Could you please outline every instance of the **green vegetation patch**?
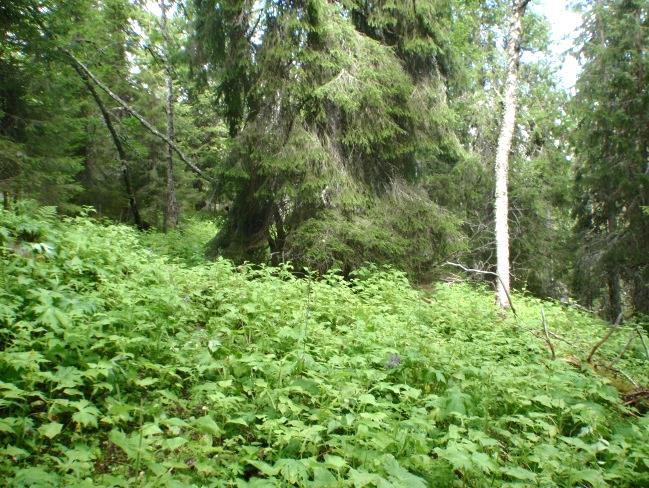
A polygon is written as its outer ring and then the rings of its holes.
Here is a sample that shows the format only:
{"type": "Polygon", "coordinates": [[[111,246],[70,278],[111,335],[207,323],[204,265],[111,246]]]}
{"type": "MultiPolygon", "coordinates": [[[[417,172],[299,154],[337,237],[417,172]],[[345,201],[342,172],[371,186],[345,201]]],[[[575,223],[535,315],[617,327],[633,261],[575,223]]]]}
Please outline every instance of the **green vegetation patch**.
{"type": "MultiPolygon", "coordinates": [[[[0,476],[10,486],[377,486],[641,486],[649,484],[649,417],[624,404],[609,378],[576,363],[605,331],[604,323],[573,309],[549,303],[543,304],[551,331],[572,345],[556,340],[557,359],[553,361],[540,334],[540,301],[514,295],[519,319],[499,317],[491,293],[460,284],[440,286],[428,296],[412,288],[401,272],[366,268],[347,281],[331,273],[320,280],[294,277],[289,268],[235,267],[225,260],[191,266],[148,249],[152,237],[118,225],[103,225],[86,218],[60,220],[50,208],[28,214],[0,212],[0,451],[0,476]]],[[[638,340],[615,365],[640,382],[647,384],[646,363],[638,340]]],[[[596,353],[604,361],[614,359],[627,338],[618,333],[596,353]]],[[[155,249],[166,249],[157,235],[155,249]]]]}

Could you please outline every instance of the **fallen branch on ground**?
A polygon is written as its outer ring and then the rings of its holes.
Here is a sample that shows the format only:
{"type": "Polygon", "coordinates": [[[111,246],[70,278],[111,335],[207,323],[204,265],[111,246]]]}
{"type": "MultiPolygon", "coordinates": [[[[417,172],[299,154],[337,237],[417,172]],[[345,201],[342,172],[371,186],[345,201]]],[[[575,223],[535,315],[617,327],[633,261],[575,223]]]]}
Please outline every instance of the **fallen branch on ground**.
{"type": "Polygon", "coordinates": [[[623,348],[615,359],[609,363],[609,366],[612,366],[622,359],[624,355],[633,342],[636,337],[638,333],[637,330],[632,330],[628,340],[623,348]]]}
{"type": "Polygon", "coordinates": [[[556,357],[555,349],[551,341],[549,336],[548,325],[545,317],[544,310],[543,306],[541,306],[541,314],[542,324],[546,342],[551,352],[551,359],[555,361],[556,357]]]}
{"type": "Polygon", "coordinates": [[[610,328],[606,335],[599,341],[594,345],[590,353],[587,358],[587,363],[592,364],[593,357],[598,349],[612,336],[615,331],[617,331],[621,322],[623,315],[621,311],[614,323],[610,328]]]}
{"type": "Polygon", "coordinates": [[[636,330],[640,339],[646,356],[649,361],[649,349],[644,339],[643,333],[639,325],[636,325],[636,330]]]}

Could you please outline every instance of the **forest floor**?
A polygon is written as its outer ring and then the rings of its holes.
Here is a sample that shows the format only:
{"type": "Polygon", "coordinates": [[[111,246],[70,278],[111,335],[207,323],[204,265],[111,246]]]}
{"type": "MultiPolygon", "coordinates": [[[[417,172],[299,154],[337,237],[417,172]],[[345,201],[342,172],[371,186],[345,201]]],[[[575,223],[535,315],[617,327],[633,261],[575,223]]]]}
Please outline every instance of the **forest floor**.
{"type": "Polygon", "coordinates": [[[213,234],[215,225],[197,222],[167,235],[147,233],[87,218],[62,219],[50,208],[13,213],[0,210],[0,453],[0,476],[10,486],[252,486],[375,487],[476,486],[649,486],[649,423],[642,385],[649,385],[647,356],[633,323],[624,324],[586,361],[594,346],[609,330],[604,322],[574,307],[514,293],[517,316],[498,312],[491,292],[461,283],[437,285],[432,291],[415,290],[397,270],[360,269],[350,281],[337,276],[296,278],[289,268],[234,266],[223,259],[209,264],[202,259],[202,244],[213,234]]]}

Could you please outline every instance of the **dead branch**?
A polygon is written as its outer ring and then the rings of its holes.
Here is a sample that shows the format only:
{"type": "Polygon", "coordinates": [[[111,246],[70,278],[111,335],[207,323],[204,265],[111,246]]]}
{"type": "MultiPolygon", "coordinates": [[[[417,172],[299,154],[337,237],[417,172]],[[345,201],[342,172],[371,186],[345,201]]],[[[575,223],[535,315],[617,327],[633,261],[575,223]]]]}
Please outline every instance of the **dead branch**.
{"type": "Polygon", "coordinates": [[[639,384],[631,377],[626,373],[619,369],[606,365],[602,366],[602,367],[620,375],[626,378],[635,388],[639,388],[639,384]]]}
{"type": "Polygon", "coordinates": [[[609,363],[609,367],[614,365],[623,358],[624,355],[631,345],[636,337],[637,333],[637,331],[636,330],[632,330],[627,341],[625,345],[616,358],[609,363]]]}
{"type": "Polygon", "coordinates": [[[135,224],[139,230],[144,230],[146,226],[142,220],[140,215],[135,193],[132,184],[130,170],[125,149],[119,136],[111,120],[109,112],[98,93],[94,87],[86,73],[81,70],[74,62],[72,66],[83,81],[85,85],[99,109],[105,124],[110,134],[118,154],[119,161],[120,161],[122,177],[124,182],[130,208],[133,218],[135,224]]]}
{"type": "Polygon", "coordinates": [[[636,326],[636,330],[640,339],[646,356],[649,361],[649,350],[645,341],[643,333],[641,329],[637,324],[636,326]]]}
{"type": "Polygon", "coordinates": [[[466,272],[470,272],[474,273],[487,275],[491,276],[495,276],[500,282],[504,289],[509,303],[512,311],[516,317],[518,317],[516,312],[509,292],[506,288],[501,278],[498,273],[487,271],[475,269],[468,268],[459,263],[446,262],[445,265],[455,266],[460,268],[466,272]]]}
{"type": "Polygon", "coordinates": [[[569,341],[563,337],[550,330],[548,332],[550,336],[572,347],[576,347],[575,344],[569,341]]]}
{"type": "Polygon", "coordinates": [[[599,341],[594,345],[587,358],[587,362],[592,365],[592,360],[594,355],[599,348],[612,336],[615,331],[617,331],[619,326],[622,319],[622,313],[621,311],[614,323],[609,329],[606,335],[599,341]]]}
{"type": "Polygon", "coordinates": [[[548,325],[545,317],[544,310],[543,306],[541,306],[541,316],[544,333],[546,342],[551,352],[551,359],[555,361],[556,357],[555,349],[551,341],[549,336],[548,325]]]}
{"type": "Polygon", "coordinates": [[[148,131],[169,145],[184,163],[196,174],[200,177],[210,182],[215,182],[210,178],[197,166],[190,160],[178,146],[165,135],[156,128],[147,120],[92,73],[71,51],[65,48],[60,48],[62,52],[66,54],[82,72],[86,75],[110,97],[114,100],[131,115],[137,119],[148,131]]]}
{"type": "Polygon", "coordinates": [[[625,405],[633,405],[645,399],[649,399],[649,389],[641,389],[636,391],[629,393],[624,396],[624,401],[625,405]]]}

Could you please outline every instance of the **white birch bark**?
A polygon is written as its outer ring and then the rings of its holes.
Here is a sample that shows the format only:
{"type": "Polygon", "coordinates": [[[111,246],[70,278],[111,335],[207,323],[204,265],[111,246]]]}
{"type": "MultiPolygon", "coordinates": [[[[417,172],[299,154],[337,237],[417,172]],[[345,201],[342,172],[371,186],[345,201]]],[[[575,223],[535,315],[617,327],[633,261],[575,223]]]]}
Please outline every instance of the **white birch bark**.
{"type": "Polygon", "coordinates": [[[510,304],[508,298],[510,286],[509,230],[508,221],[508,185],[509,157],[515,126],[517,103],[518,77],[518,71],[520,59],[520,45],[522,33],[522,20],[529,0],[513,0],[510,30],[507,49],[508,68],[505,87],[504,112],[498,142],[495,169],[496,182],[495,195],[495,230],[497,257],[497,273],[500,278],[497,282],[497,302],[501,308],[508,308],[510,304]]]}

